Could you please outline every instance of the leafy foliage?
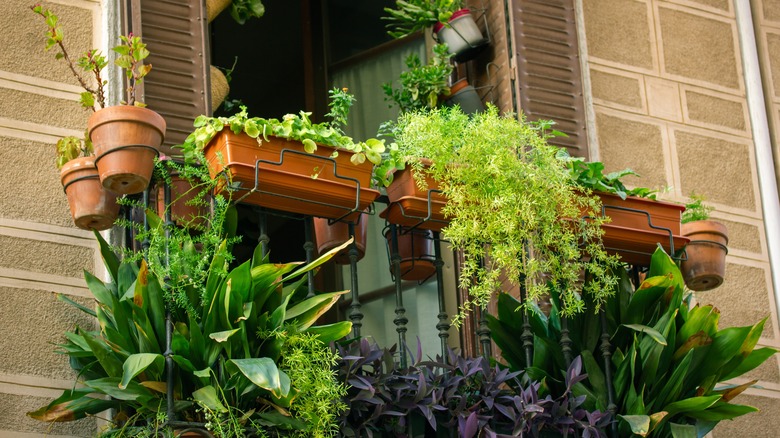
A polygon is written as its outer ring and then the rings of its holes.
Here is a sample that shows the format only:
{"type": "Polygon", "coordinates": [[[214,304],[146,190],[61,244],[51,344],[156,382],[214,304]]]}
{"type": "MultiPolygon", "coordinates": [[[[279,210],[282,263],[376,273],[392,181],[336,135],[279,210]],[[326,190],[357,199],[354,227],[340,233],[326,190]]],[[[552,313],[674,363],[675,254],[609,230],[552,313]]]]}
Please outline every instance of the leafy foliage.
{"type": "Polygon", "coordinates": [[[86,134],[83,139],[71,136],[61,138],[56,145],[56,158],[55,163],[58,169],[62,168],[67,162],[79,157],[86,157],[94,155],[93,145],[86,134]]]}
{"type": "Polygon", "coordinates": [[[685,209],[682,214],[681,221],[682,223],[686,223],[709,219],[711,213],[715,208],[704,204],[705,199],[703,196],[692,193],[690,196],[691,201],[685,205],[685,209]]]}
{"type": "Polygon", "coordinates": [[[246,23],[246,21],[252,18],[259,18],[263,16],[265,12],[265,7],[261,0],[232,0],[230,15],[237,23],[242,25],[246,23]]]}
{"type": "Polygon", "coordinates": [[[463,1],[457,0],[396,0],[395,9],[391,8],[385,8],[385,12],[389,15],[382,18],[389,21],[387,27],[391,29],[387,32],[395,38],[402,38],[411,34],[432,26],[439,22],[443,23],[447,23],[454,12],[462,8],[463,1]]]}
{"type": "Polygon", "coordinates": [[[387,175],[389,170],[396,167],[397,156],[393,148],[386,148],[384,140],[374,138],[355,143],[352,138],[343,133],[342,128],[353,100],[344,90],[331,90],[330,114],[332,121],[315,124],[310,119],[311,113],[302,111],[298,115],[288,114],[280,119],[249,118],[245,107],[238,113],[229,117],[209,117],[202,115],[196,118],[194,123],[195,129],[185,140],[183,144],[176,146],[182,149],[186,160],[191,163],[200,161],[203,149],[218,133],[228,126],[235,134],[243,133],[258,141],[258,146],[262,148],[262,142],[268,140],[269,135],[302,142],[304,149],[309,153],[313,153],[320,144],[335,148],[334,155],[341,149],[355,153],[350,160],[355,164],[362,164],[367,160],[377,166],[374,173],[374,183],[388,185],[390,180],[387,175]]]}
{"type": "MultiPolygon", "coordinates": [[[[460,437],[497,436],[496,433],[509,434],[499,436],[523,436],[556,433],[560,435],[576,431],[584,436],[604,437],[603,429],[609,422],[609,416],[598,412],[588,412],[581,408],[584,397],[576,397],[569,391],[557,399],[542,394],[542,385],[533,382],[524,387],[518,381],[522,373],[490,366],[485,358],[462,358],[450,350],[446,361],[440,357],[433,361],[422,361],[419,347],[415,364],[405,369],[398,368],[394,361],[395,348],[381,349],[364,339],[352,345],[350,351],[341,350],[342,360],[339,372],[340,378],[350,385],[346,401],[350,407],[341,418],[341,431],[346,437],[371,436],[401,436],[410,431],[409,436],[449,436],[449,430],[456,430],[460,437]]],[[[570,368],[567,379],[571,386],[585,379],[578,361],[570,368]]]]}
{"type": "Polygon", "coordinates": [[[382,87],[386,96],[384,100],[394,102],[399,108],[401,112],[407,112],[432,108],[438,105],[440,96],[448,96],[451,92],[447,81],[452,73],[453,68],[449,61],[450,55],[447,51],[447,44],[438,44],[433,47],[434,55],[428,64],[424,65],[416,54],[411,54],[406,60],[407,71],[402,72],[400,76],[400,89],[394,89],[392,83],[384,83],[382,87]]]}
{"type": "MultiPolygon", "coordinates": [[[[69,357],[85,388],[69,390],[48,405],[27,415],[43,421],[70,421],[113,408],[117,427],[133,427],[148,418],[155,418],[164,407],[167,384],[175,388],[175,408],[180,419],[208,421],[210,426],[228,436],[242,437],[246,427],[304,429],[323,426],[329,419],[295,419],[296,399],[307,386],[305,382],[300,386],[278,365],[284,360],[285,339],[301,334],[324,344],[344,336],[352,328],[349,322],[314,327],[314,322],[346,292],[323,293],[307,298],[306,273],[329,260],[341,247],[306,265],[295,263],[275,265],[258,256],[228,271],[227,241],[223,241],[211,258],[202,295],[185,310],[172,312],[172,358],[178,369],[172,382],[166,379],[163,354],[166,342],[166,288],[146,262],[121,261],[100,235],[96,233],[109,278],[107,283],[85,272],[87,283],[96,300],[95,311],[60,297],[96,318],[100,331],[77,330],[66,334],[67,342],[59,347],[69,357]]],[[[295,342],[287,351],[293,358],[305,352],[295,350],[295,342]]],[[[338,394],[339,386],[334,380],[332,394],[338,394]]]]}
{"type": "MultiPolygon", "coordinates": [[[[448,198],[444,214],[451,219],[444,231],[445,238],[457,249],[464,252],[464,262],[459,277],[460,287],[468,289],[474,304],[485,306],[505,278],[514,284],[531,283],[544,273],[549,275],[551,287],[567,291],[562,299],[565,313],[574,314],[584,309],[582,291],[591,296],[597,308],[613,291],[615,279],[606,269],[617,261],[606,254],[601,245],[601,219],[589,221],[571,220],[602,210],[598,199],[585,195],[572,183],[566,163],[558,158],[558,148],[548,145],[534,125],[510,115],[500,116],[496,107],[490,106],[488,110],[470,118],[458,108],[444,108],[421,112],[402,114],[395,129],[395,139],[401,156],[407,157],[421,187],[425,188],[424,174],[429,174],[448,198]],[[583,286],[579,274],[586,269],[597,279],[583,286]],[[426,157],[433,162],[429,168],[423,165],[426,157]]],[[[532,300],[548,292],[547,285],[537,281],[527,289],[532,300]]]]}
{"type": "MultiPolygon", "coordinates": [[[[66,61],[73,75],[85,91],[81,95],[80,103],[85,107],[95,111],[95,104],[99,108],[106,108],[105,95],[105,88],[108,82],[101,76],[102,70],[109,64],[100,51],[94,49],[86,52],[75,61],[70,56],[64,44],[64,33],[59,23],[59,19],[52,11],[43,8],[39,3],[30,8],[36,14],[44,18],[47,29],[45,47],[47,51],[56,45],[59,50],[55,57],[66,61]],[[75,68],[79,68],[87,75],[85,76],[75,68]]],[[[123,70],[128,80],[128,86],[126,90],[126,101],[122,104],[141,106],[146,106],[135,98],[135,90],[152,68],[149,64],[143,64],[143,60],[149,56],[149,52],[140,38],[131,33],[126,36],[120,36],[120,44],[111,49],[118,54],[114,64],[123,70]]]]}
{"type": "Polygon", "coordinates": [[[639,187],[632,189],[628,189],[620,179],[630,175],[639,176],[635,172],[630,169],[625,169],[620,171],[603,174],[604,164],[600,162],[588,162],[580,157],[572,157],[562,148],[558,154],[558,158],[567,164],[572,180],[580,187],[592,190],[615,194],[624,200],[629,196],[635,196],[655,199],[655,191],[643,187],[639,187]]]}
{"type": "MultiPolygon", "coordinates": [[[[756,382],[736,386],[717,386],[722,382],[742,375],[758,366],[777,351],[771,348],[755,348],[764,326],[766,318],[752,326],[718,329],[720,312],[712,306],[689,306],[690,295],[685,298],[682,276],[674,261],[659,247],[654,254],[647,278],[635,289],[624,271],[620,272],[620,289],[603,307],[607,333],[613,350],[609,366],[615,393],[620,436],[677,437],[705,436],[719,421],[752,412],[755,408],[730,403],[733,398],[756,382]]],[[[516,312],[521,303],[503,293],[498,300],[498,317],[487,317],[492,337],[502,351],[502,355],[512,370],[525,369],[532,378],[545,380],[555,395],[567,388],[561,377],[566,367],[561,347],[562,323],[559,298],[552,296],[552,308],[548,317],[534,305],[526,307],[533,334],[533,363],[526,363],[521,340],[522,319],[516,312]]],[[[599,314],[588,312],[567,318],[567,322],[573,355],[581,355],[590,381],[576,384],[572,391],[586,396],[585,409],[607,409],[606,371],[600,358],[601,327],[599,314]]]]}

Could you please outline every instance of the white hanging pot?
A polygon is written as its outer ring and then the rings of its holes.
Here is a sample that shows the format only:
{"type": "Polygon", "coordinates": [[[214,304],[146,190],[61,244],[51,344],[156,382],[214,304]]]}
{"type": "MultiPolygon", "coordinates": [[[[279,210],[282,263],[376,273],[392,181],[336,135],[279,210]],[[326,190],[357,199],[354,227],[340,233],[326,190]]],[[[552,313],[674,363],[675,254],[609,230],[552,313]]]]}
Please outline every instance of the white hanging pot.
{"type": "Polygon", "coordinates": [[[488,39],[483,36],[473,17],[468,9],[462,9],[453,13],[447,25],[438,22],[434,27],[434,33],[439,42],[447,44],[449,53],[453,54],[453,59],[458,62],[462,62],[470,60],[477,56],[488,44],[488,39]]]}

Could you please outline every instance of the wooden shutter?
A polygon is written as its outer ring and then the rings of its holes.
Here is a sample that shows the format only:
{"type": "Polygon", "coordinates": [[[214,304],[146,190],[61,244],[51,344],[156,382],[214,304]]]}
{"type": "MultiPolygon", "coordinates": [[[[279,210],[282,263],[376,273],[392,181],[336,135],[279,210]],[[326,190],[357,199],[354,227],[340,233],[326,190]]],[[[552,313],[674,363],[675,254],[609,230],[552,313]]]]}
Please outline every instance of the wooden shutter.
{"type": "Polygon", "coordinates": [[[574,5],[574,0],[513,0],[514,42],[513,46],[517,69],[517,85],[520,109],[532,120],[551,119],[557,123],[556,128],[570,136],[551,139],[551,143],[566,147],[572,155],[588,157],[588,152],[583,94],[574,5]]]}
{"type": "Polygon", "coordinates": [[[126,21],[133,33],[142,37],[151,53],[146,62],[153,66],[143,85],[143,98],[148,107],[161,114],[168,123],[163,153],[176,156],[169,146],[180,144],[193,129],[193,119],[201,114],[210,114],[210,96],[208,36],[208,29],[204,0],[129,0],[126,21]]]}

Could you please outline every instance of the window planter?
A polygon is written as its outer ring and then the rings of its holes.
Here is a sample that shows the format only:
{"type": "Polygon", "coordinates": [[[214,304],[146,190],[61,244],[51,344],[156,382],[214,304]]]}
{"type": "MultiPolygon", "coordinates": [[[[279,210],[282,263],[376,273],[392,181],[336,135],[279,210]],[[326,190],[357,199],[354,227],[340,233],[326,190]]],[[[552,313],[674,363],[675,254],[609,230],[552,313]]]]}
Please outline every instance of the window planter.
{"type": "Polygon", "coordinates": [[[407,166],[404,170],[396,173],[392,184],[386,189],[390,205],[379,215],[392,223],[404,226],[437,231],[441,231],[449,222],[444,216],[442,210],[446,203],[446,198],[438,189],[438,184],[430,177],[426,175],[425,179],[428,190],[421,190],[416,183],[411,166],[407,166]]]}
{"type": "Polygon", "coordinates": [[[102,109],[92,114],[88,120],[88,135],[93,144],[96,157],[95,161],[103,186],[113,192],[121,194],[133,194],[142,192],[147,188],[154,168],[154,159],[159,153],[158,149],[163,141],[167,123],[159,114],[146,108],[126,105],[120,105],[102,109]]]}
{"type": "MultiPolygon", "coordinates": [[[[283,211],[333,219],[356,220],[360,212],[364,210],[379,196],[379,192],[370,188],[373,165],[367,162],[357,166],[350,162],[351,152],[340,149],[337,157],[331,159],[332,148],[322,145],[312,154],[305,152],[302,143],[269,136],[267,141],[261,138],[261,143],[245,134],[236,134],[226,128],[219,132],[204,149],[211,177],[216,178],[220,175],[227,175],[232,188],[239,190],[239,196],[234,198],[246,203],[283,211]]],[[[226,188],[227,181],[219,186],[218,190],[226,188]]]]}
{"type": "Polygon", "coordinates": [[[659,242],[662,246],[669,255],[684,247],[690,239],[681,234],[681,215],[685,207],[679,204],[629,196],[625,201],[616,195],[599,192],[593,192],[602,199],[602,214],[611,218],[611,222],[602,226],[604,230],[603,243],[608,252],[620,254],[622,261],[630,264],[647,266],[659,242]]]}
{"type": "Polygon", "coordinates": [[[72,217],[76,226],[82,229],[99,231],[111,228],[119,213],[119,206],[116,202],[117,195],[108,191],[101,185],[93,157],[79,157],[67,162],[61,169],[61,181],[69,203],[72,217]]]}

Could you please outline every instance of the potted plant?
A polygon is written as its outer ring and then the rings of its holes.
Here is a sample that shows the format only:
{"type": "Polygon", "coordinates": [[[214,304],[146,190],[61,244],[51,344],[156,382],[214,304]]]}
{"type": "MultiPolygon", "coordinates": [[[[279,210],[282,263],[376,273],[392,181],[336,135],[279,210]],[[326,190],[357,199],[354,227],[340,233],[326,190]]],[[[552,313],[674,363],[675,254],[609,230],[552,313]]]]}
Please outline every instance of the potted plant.
{"type": "MultiPolygon", "coordinates": [[[[573,314],[583,309],[582,294],[591,294],[599,303],[612,294],[614,279],[604,267],[616,264],[616,258],[607,255],[600,244],[602,218],[594,216],[602,209],[597,200],[578,191],[572,182],[566,164],[557,158],[558,149],[548,144],[536,125],[510,115],[502,116],[490,105],[486,111],[469,117],[458,108],[437,108],[424,113],[409,113],[400,115],[395,131],[395,141],[400,155],[407,157],[407,166],[417,173],[416,184],[426,186],[424,174],[437,182],[447,201],[442,212],[450,222],[442,233],[454,248],[465,253],[459,284],[468,288],[473,301],[465,304],[460,315],[472,304],[486,305],[504,277],[514,284],[525,283],[523,278],[534,279],[544,273],[548,274],[553,284],[566,286],[566,312],[573,314]],[[583,268],[595,274],[598,286],[583,289],[579,277],[583,268]],[[589,211],[594,221],[573,221],[564,219],[581,217],[582,211],[589,211]],[[424,159],[431,159],[430,167],[424,168],[424,159]]],[[[532,300],[544,295],[547,285],[534,283],[527,291],[532,300]]]]}
{"type": "Polygon", "coordinates": [[[602,239],[605,247],[611,253],[619,254],[622,261],[630,264],[646,266],[650,264],[651,257],[659,243],[671,254],[685,246],[689,239],[681,233],[681,215],[684,208],[676,203],[655,200],[655,191],[642,187],[627,189],[620,178],[637,174],[629,169],[603,174],[604,166],[602,162],[586,162],[582,157],[571,157],[562,149],[559,154],[559,158],[568,164],[572,179],[577,186],[601,199],[602,209],[597,214],[609,218],[609,222],[602,224],[604,232],[602,239]]]}
{"type": "Polygon", "coordinates": [[[444,104],[450,106],[458,105],[465,114],[473,114],[477,112],[485,110],[485,106],[475,88],[469,84],[466,78],[462,78],[455,82],[450,88],[450,96],[445,100],[444,104]]]}
{"type": "Polygon", "coordinates": [[[469,10],[463,7],[463,2],[458,0],[397,0],[394,8],[384,8],[389,16],[383,18],[389,21],[389,34],[395,38],[402,38],[419,31],[432,27],[440,42],[447,44],[449,51],[457,62],[462,62],[471,60],[487,46],[488,40],[482,34],[469,10]]]}
{"type": "Polygon", "coordinates": [[[386,83],[382,85],[386,101],[391,101],[398,106],[401,112],[408,112],[437,107],[442,98],[450,95],[449,78],[452,74],[453,68],[449,61],[450,56],[447,52],[447,47],[443,44],[438,44],[433,47],[433,58],[424,66],[416,54],[409,55],[406,60],[407,71],[402,72],[400,76],[400,89],[393,88],[393,83],[386,83]]]}
{"type": "Polygon", "coordinates": [[[140,193],[148,186],[154,168],[154,159],[163,140],[166,128],[165,120],[157,113],[146,108],[144,104],[135,98],[136,86],[140,84],[151,69],[151,65],[144,65],[143,60],[150,54],[139,37],[131,35],[120,36],[121,44],[112,49],[118,54],[115,64],[123,70],[127,79],[126,98],[122,105],[110,107],[106,105],[105,88],[107,83],[102,76],[102,71],[107,65],[107,59],[97,50],[90,50],[75,61],[71,59],[63,42],[63,32],[57,16],[39,5],[34,5],[31,10],[45,19],[47,30],[46,50],[56,46],[59,51],[56,57],[67,62],[71,71],[85,91],[81,95],[81,105],[93,111],[88,120],[87,134],[94,147],[95,161],[100,177],[101,184],[110,191],[121,194],[140,193]],[[85,72],[80,74],[77,67],[85,72]]]}
{"type": "Polygon", "coordinates": [[[709,215],[714,208],[703,204],[704,198],[692,193],[690,202],[685,205],[685,210],[682,215],[682,234],[690,239],[685,248],[681,263],[681,270],[688,288],[695,291],[707,291],[718,287],[724,282],[728,239],[728,232],[726,226],[716,221],[710,220],[709,215]]]}
{"type": "Polygon", "coordinates": [[[67,197],[72,217],[76,226],[83,229],[100,231],[110,228],[118,216],[119,206],[116,201],[117,195],[106,190],[100,183],[93,153],[91,142],[87,139],[82,140],[75,137],[66,137],[59,140],[56,146],[57,150],[56,166],[60,169],[60,178],[67,197]]]}
{"type": "Polygon", "coordinates": [[[155,436],[172,428],[195,423],[220,437],[243,437],[250,431],[291,430],[306,434],[334,430],[344,389],[328,368],[337,359],[326,345],[352,330],[349,321],[317,327],[313,323],[347,291],[309,295],[303,288],[306,273],[326,262],[340,247],[309,264],[272,264],[260,256],[228,270],[231,238],[212,245],[216,237],[224,235],[225,202],[222,207],[206,236],[200,236],[200,251],[187,233],[168,228],[150,211],[150,248],[134,257],[119,258],[100,235],[96,234],[109,278],[105,283],[87,272],[86,281],[97,302],[94,310],[60,297],[98,320],[99,331],[76,329],[59,348],[69,356],[83,387],[65,391],[62,396],[28,415],[41,421],[71,421],[112,408],[111,428],[103,436],[136,436],[143,433],[155,436]],[[174,389],[172,402],[178,422],[166,417],[167,389],[174,389]],[[170,348],[172,363],[162,354],[170,348]]]}
{"type": "MultiPolygon", "coordinates": [[[[757,411],[752,407],[731,403],[734,398],[756,383],[755,379],[735,385],[721,386],[724,382],[741,376],[760,365],[777,352],[772,347],[755,348],[763,330],[766,318],[751,326],[718,329],[720,312],[711,305],[691,305],[691,295],[685,292],[681,274],[674,261],[659,247],[654,254],[646,278],[639,284],[632,284],[625,269],[619,268],[618,291],[602,305],[603,315],[590,311],[566,318],[571,358],[582,355],[584,370],[589,374],[589,381],[578,384],[574,391],[587,397],[583,405],[587,409],[607,409],[611,401],[618,421],[614,436],[681,437],[705,436],[720,421],[757,411]],[[609,340],[610,361],[603,360],[604,338],[609,340]],[[615,388],[611,400],[608,387],[615,388]]],[[[533,379],[545,379],[554,396],[567,388],[561,377],[567,366],[562,347],[563,333],[559,291],[552,293],[552,309],[547,315],[531,302],[524,306],[533,336],[533,363],[526,363],[522,336],[523,320],[517,312],[522,303],[507,294],[499,294],[497,317],[487,316],[492,338],[501,349],[503,359],[512,371],[526,369],[533,379]]]]}
{"type": "Polygon", "coordinates": [[[157,180],[154,189],[151,193],[151,204],[155,205],[157,215],[162,218],[166,218],[166,213],[170,212],[171,220],[176,224],[182,227],[197,230],[205,226],[208,220],[210,195],[205,188],[211,182],[203,180],[202,169],[176,162],[168,157],[162,155],[156,168],[157,180]],[[165,186],[169,187],[170,199],[167,205],[165,201],[165,186]]]}
{"type": "Polygon", "coordinates": [[[334,219],[353,220],[379,196],[379,192],[370,188],[374,184],[388,184],[388,171],[396,167],[394,151],[385,149],[384,141],[372,139],[356,143],[341,130],[354,99],[345,89],[332,89],[331,96],[329,122],[314,124],[310,118],[310,113],[302,112],[298,115],[288,114],[282,119],[249,118],[245,109],[230,117],[213,117],[199,116],[195,121],[195,131],[180,145],[188,162],[201,161],[206,163],[213,178],[227,177],[221,188],[243,189],[245,193],[242,201],[280,210],[334,219]]]}

